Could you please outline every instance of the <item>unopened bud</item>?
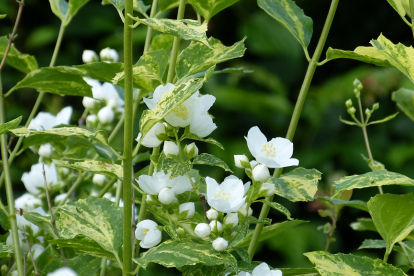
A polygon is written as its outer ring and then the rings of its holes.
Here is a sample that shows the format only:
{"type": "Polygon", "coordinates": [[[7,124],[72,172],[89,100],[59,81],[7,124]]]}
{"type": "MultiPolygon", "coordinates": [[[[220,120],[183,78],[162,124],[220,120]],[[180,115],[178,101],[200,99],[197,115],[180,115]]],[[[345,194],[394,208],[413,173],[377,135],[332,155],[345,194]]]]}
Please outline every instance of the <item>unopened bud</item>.
{"type": "Polygon", "coordinates": [[[270,178],[270,173],[268,168],[267,167],[267,166],[260,164],[255,167],[252,172],[253,178],[254,180],[259,182],[263,182],[270,178]]]}
{"type": "Polygon", "coordinates": [[[82,59],[84,63],[98,62],[99,60],[98,56],[94,51],[90,50],[84,50],[82,55],[82,59]]]}
{"type": "Polygon", "coordinates": [[[195,227],[194,232],[198,237],[203,238],[204,238],[211,234],[211,230],[210,226],[206,223],[200,223],[195,227]]]}
{"type": "Polygon", "coordinates": [[[199,152],[198,147],[196,146],[194,142],[190,144],[189,144],[184,147],[184,153],[187,158],[187,159],[191,159],[197,156],[199,152]]]}
{"type": "Polygon", "coordinates": [[[234,158],[235,166],[239,168],[250,168],[249,159],[244,155],[234,155],[234,158]]]}
{"type": "Polygon", "coordinates": [[[353,107],[349,108],[347,111],[350,115],[354,115],[356,113],[356,109],[353,107]]]}
{"type": "Polygon", "coordinates": [[[230,229],[231,229],[238,225],[239,221],[238,218],[238,214],[236,213],[229,213],[224,219],[224,227],[230,229]]]}
{"type": "Polygon", "coordinates": [[[179,206],[179,210],[180,216],[184,216],[182,217],[186,219],[190,219],[194,216],[195,210],[195,206],[194,202],[187,202],[189,203],[184,203],[179,206]]]}
{"type": "Polygon", "coordinates": [[[223,227],[222,223],[216,220],[212,220],[209,225],[210,225],[211,230],[216,233],[221,231],[223,227]]]}
{"type": "Polygon", "coordinates": [[[371,116],[371,112],[372,113],[370,109],[369,111],[368,107],[365,111],[366,116],[371,116]]]}
{"type": "Polygon", "coordinates": [[[115,119],[115,114],[111,107],[107,106],[104,106],[98,113],[98,115],[97,115],[100,122],[100,123],[105,124],[113,123],[111,122],[115,119]]]}
{"type": "Polygon", "coordinates": [[[354,93],[357,98],[361,97],[360,96],[360,90],[356,89],[354,89],[354,93]]]}
{"type": "Polygon", "coordinates": [[[347,108],[351,108],[353,105],[352,100],[350,99],[348,99],[345,104],[347,108]]]}
{"type": "Polygon", "coordinates": [[[227,249],[228,245],[228,243],[224,238],[220,237],[218,238],[217,239],[213,241],[212,245],[215,250],[220,252],[221,251],[222,251],[226,249],[227,249]]]}
{"type": "Polygon", "coordinates": [[[179,148],[178,148],[177,144],[171,141],[165,141],[164,144],[164,153],[166,156],[171,155],[177,156],[179,152],[179,148]]]}
{"type": "Polygon", "coordinates": [[[109,48],[102,49],[100,53],[101,60],[107,62],[117,62],[119,57],[117,52],[113,49],[111,49],[108,47],[109,48]]]}
{"type": "Polygon", "coordinates": [[[164,188],[159,192],[158,197],[159,200],[162,204],[167,205],[171,204],[176,198],[173,191],[169,188],[164,188]]]}
{"type": "Polygon", "coordinates": [[[218,212],[214,209],[211,209],[207,211],[206,214],[207,218],[210,220],[216,220],[218,216],[218,212]]]}
{"type": "Polygon", "coordinates": [[[263,183],[260,189],[259,196],[261,196],[268,197],[273,195],[275,190],[275,185],[271,183],[263,183]]]}
{"type": "Polygon", "coordinates": [[[379,107],[379,103],[375,103],[372,108],[372,111],[374,111],[378,109],[379,107]]]}
{"type": "Polygon", "coordinates": [[[353,83],[354,87],[358,89],[358,90],[362,90],[363,86],[360,80],[356,79],[355,79],[353,83]]]}

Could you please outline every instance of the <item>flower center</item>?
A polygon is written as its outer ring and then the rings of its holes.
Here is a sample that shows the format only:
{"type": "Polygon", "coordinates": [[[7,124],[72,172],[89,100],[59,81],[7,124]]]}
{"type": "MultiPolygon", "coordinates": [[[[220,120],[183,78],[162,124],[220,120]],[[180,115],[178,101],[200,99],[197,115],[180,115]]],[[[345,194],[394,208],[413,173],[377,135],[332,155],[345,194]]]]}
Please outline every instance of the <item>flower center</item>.
{"type": "Polygon", "coordinates": [[[276,150],[273,144],[271,143],[267,143],[263,145],[261,152],[264,152],[267,158],[272,157],[276,157],[276,150]]]}
{"type": "Polygon", "coordinates": [[[142,229],[141,231],[144,235],[145,237],[149,231],[149,229],[142,229]]]}
{"type": "Polygon", "coordinates": [[[223,199],[227,201],[229,201],[231,199],[231,195],[230,193],[226,193],[224,190],[220,190],[220,191],[214,194],[214,198],[219,199],[217,198],[223,199]]]}
{"type": "Polygon", "coordinates": [[[171,111],[178,117],[183,118],[187,117],[189,114],[187,109],[184,105],[180,105],[173,109],[175,110],[171,111]]]}

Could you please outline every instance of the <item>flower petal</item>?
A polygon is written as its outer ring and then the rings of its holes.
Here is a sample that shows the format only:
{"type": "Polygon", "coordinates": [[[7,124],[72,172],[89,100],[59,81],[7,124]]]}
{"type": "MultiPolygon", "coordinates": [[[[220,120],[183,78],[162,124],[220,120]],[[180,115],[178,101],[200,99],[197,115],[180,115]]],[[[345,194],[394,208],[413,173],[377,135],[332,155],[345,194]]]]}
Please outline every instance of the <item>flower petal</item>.
{"type": "Polygon", "coordinates": [[[256,158],[260,155],[260,151],[263,144],[267,143],[267,140],[265,136],[260,130],[257,126],[256,127],[252,127],[249,131],[247,137],[245,137],[249,149],[252,155],[256,158]]]}

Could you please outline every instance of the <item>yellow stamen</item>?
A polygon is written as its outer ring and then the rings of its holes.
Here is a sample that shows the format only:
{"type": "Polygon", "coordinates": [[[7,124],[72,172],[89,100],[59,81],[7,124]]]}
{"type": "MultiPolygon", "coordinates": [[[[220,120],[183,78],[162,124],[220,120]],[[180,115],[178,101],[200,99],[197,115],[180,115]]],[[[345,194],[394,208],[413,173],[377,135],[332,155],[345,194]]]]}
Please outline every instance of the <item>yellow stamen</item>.
{"type": "Polygon", "coordinates": [[[267,143],[263,145],[261,152],[265,152],[265,154],[267,158],[272,157],[276,157],[276,150],[273,144],[271,143],[267,143]]]}
{"type": "Polygon", "coordinates": [[[142,229],[141,231],[144,235],[145,237],[149,231],[149,229],[142,229]]]}
{"type": "Polygon", "coordinates": [[[214,194],[214,198],[219,198],[229,201],[231,198],[231,194],[229,193],[225,193],[224,190],[220,190],[219,192],[214,194]]]}
{"type": "Polygon", "coordinates": [[[180,105],[175,108],[174,108],[172,112],[173,112],[177,117],[184,118],[188,116],[188,111],[186,107],[182,105],[180,105]]]}

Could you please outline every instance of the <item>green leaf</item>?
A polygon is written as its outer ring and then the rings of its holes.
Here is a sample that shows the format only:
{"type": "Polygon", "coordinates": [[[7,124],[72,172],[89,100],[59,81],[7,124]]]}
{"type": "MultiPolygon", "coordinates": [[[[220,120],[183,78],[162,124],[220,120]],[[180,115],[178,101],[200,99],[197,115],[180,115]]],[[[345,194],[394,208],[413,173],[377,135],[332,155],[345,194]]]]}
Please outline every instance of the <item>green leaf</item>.
{"type": "Polygon", "coordinates": [[[158,50],[163,49],[168,53],[172,47],[174,38],[174,36],[166,34],[158,34],[153,37],[151,43],[151,49],[155,51],[158,50]]]}
{"type": "Polygon", "coordinates": [[[404,9],[403,2],[408,2],[408,0],[387,0],[389,3],[397,12],[401,17],[405,17],[406,13],[406,10],[404,9]]]}
{"type": "Polygon", "coordinates": [[[161,161],[159,165],[164,172],[167,173],[171,172],[171,178],[173,178],[179,176],[185,175],[191,171],[192,167],[192,166],[190,161],[179,162],[174,159],[174,158],[167,157],[161,161]]]}
{"type": "Polygon", "coordinates": [[[362,244],[358,249],[373,249],[371,248],[379,249],[386,248],[387,246],[386,242],[383,240],[377,240],[365,239],[362,244]]]}
{"type": "Polygon", "coordinates": [[[267,200],[256,200],[256,202],[262,202],[262,203],[267,205],[272,208],[284,214],[289,220],[293,220],[289,211],[289,210],[280,204],[275,202],[271,202],[267,200]]]}
{"type": "Polygon", "coordinates": [[[145,19],[140,19],[136,17],[133,17],[134,20],[141,23],[146,25],[160,32],[180,37],[181,39],[188,40],[196,41],[200,42],[204,44],[208,47],[210,47],[207,38],[206,34],[207,28],[207,24],[199,24],[198,21],[186,19],[181,20],[163,19],[151,19],[153,18],[145,19]]]}
{"type": "Polygon", "coordinates": [[[139,0],[133,0],[133,7],[134,11],[141,13],[142,15],[146,15],[146,12],[150,6],[151,5],[145,5],[143,1],[139,0]]]}
{"type": "Polygon", "coordinates": [[[0,14],[0,19],[2,19],[6,17],[8,15],[6,14],[0,14]]]}
{"type": "Polygon", "coordinates": [[[166,267],[180,267],[188,265],[203,264],[210,266],[214,266],[224,264],[227,260],[223,259],[219,252],[215,251],[210,243],[208,244],[202,244],[187,240],[180,242],[178,241],[168,240],[156,247],[150,249],[139,258],[132,260],[145,269],[149,263],[156,263],[166,267]]]}
{"type": "Polygon", "coordinates": [[[76,202],[70,202],[62,206],[57,208],[55,212],[57,217],[56,225],[59,231],[60,237],[66,239],[72,239],[79,235],[82,235],[97,242],[103,249],[116,255],[120,246],[122,245],[123,229],[123,224],[122,220],[123,216],[123,209],[107,199],[103,198],[88,197],[90,198],[80,200],[76,202]]]}
{"type": "Polygon", "coordinates": [[[52,225],[50,216],[43,216],[37,213],[33,212],[28,212],[24,211],[23,214],[24,218],[28,221],[36,225],[50,235],[55,239],[57,238],[52,225]]]}
{"type": "Polygon", "coordinates": [[[321,179],[321,172],[315,169],[297,168],[283,175],[279,178],[271,178],[271,182],[275,184],[275,194],[279,195],[288,199],[293,202],[300,201],[312,201],[317,190],[318,181],[321,179]]]}
{"type": "Polygon", "coordinates": [[[233,249],[235,249],[243,261],[249,262],[251,261],[250,258],[249,254],[246,248],[242,248],[236,247],[233,249]]]}
{"type": "Polygon", "coordinates": [[[210,67],[214,65],[225,61],[243,56],[246,49],[244,43],[245,38],[242,40],[229,47],[224,46],[220,41],[212,37],[210,37],[208,42],[210,46],[199,43],[194,43],[189,46],[180,53],[177,60],[176,74],[178,79],[181,79],[187,76],[194,74],[210,67]]]}
{"type": "Polygon", "coordinates": [[[394,114],[386,117],[380,120],[370,122],[366,125],[369,125],[381,123],[386,122],[394,118],[398,115],[398,112],[394,114]]]}
{"type": "Polygon", "coordinates": [[[13,252],[13,246],[10,246],[3,243],[0,243],[0,258],[2,258],[9,257],[13,252]]]}
{"type": "Polygon", "coordinates": [[[410,119],[414,121],[414,91],[408,89],[402,88],[392,93],[392,100],[396,102],[397,105],[410,119]]]}
{"type": "Polygon", "coordinates": [[[336,199],[337,198],[321,197],[315,197],[315,199],[320,200],[326,202],[330,202],[336,205],[341,208],[345,206],[351,207],[354,208],[368,212],[368,210],[367,203],[363,201],[359,200],[349,200],[351,201],[336,199]]]}
{"type": "Polygon", "coordinates": [[[396,68],[408,77],[412,81],[414,82],[414,50],[411,46],[407,47],[400,43],[396,45],[386,38],[381,34],[377,40],[371,40],[371,44],[378,50],[379,50],[386,56],[388,61],[396,68]]]}
{"type": "MultiPolygon", "coordinates": [[[[297,220],[293,220],[291,221],[286,221],[281,223],[277,223],[269,226],[265,226],[263,229],[261,234],[259,238],[259,242],[264,241],[270,238],[276,237],[278,235],[282,232],[287,231],[292,228],[298,225],[306,222],[307,221],[297,220]]],[[[249,245],[251,240],[253,236],[253,231],[240,241],[236,243],[233,247],[245,247],[249,245]]]]}
{"type": "Polygon", "coordinates": [[[73,67],[82,71],[85,72],[85,76],[90,77],[90,78],[104,82],[108,82],[110,83],[117,84],[123,87],[123,83],[117,83],[113,80],[117,74],[124,71],[124,67],[123,63],[117,63],[97,62],[92,62],[94,63],[89,63],[81,65],[74,65],[73,67]]]}
{"type": "Polygon", "coordinates": [[[124,11],[125,5],[125,0],[102,0],[102,5],[111,4],[118,10],[118,12],[122,13],[123,9],[124,11]]]}
{"type": "Polygon", "coordinates": [[[216,166],[221,168],[225,170],[225,171],[232,172],[232,171],[226,163],[220,159],[213,155],[205,153],[203,153],[195,157],[192,163],[194,165],[205,165],[216,166]]]}
{"type": "Polygon", "coordinates": [[[47,92],[61,95],[65,95],[93,97],[91,87],[83,79],[83,72],[72,67],[61,66],[57,67],[45,67],[32,71],[26,75],[27,76],[8,92],[23,88],[33,88],[40,92],[47,92]]]}
{"type": "Polygon", "coordinates": [[[39,256],[36,260],[36,265],[39,271],[43,271],[45,267],[46,266],[56,259],[60,259],[61,257],[61,255],[55,250],[51,244],[49,244],[45,249],[39,256]]]}
{"type": "Polygon", "coordinates": [[[233,269],[233,272],[237,273],[238,271],[237,261],[235,257],[230,253],[226,251],[221,251],[223,252],[220,252],[221,257],[225,260],[228,265],[233,269]]]}
{"type": "Polygon", "coordinates": [[[341,115],[339,119],[342,123],[348,124],[346,125],[351,125],[362,126],[358,123],[347,120],[342,119],[341,115]]]}
{"type": "Polygon", "coordinates": [[[161,10],[161,11],[165,11],[179,6],[179,0],[159,0],[158,3],[158,5],[161,10]]]}
{"type": "Polygon", "coordinates": [[[356,231],[371,231],[378,232],[371,218],[358,218],[357,221],[350,224],[351,228],[356,231]]]}
{"type": "Polygon", "coordinates": [[[363,257],[350,254],[331,254],[327,252],[319,251],[306,253],[304,254],[311,262],[315,264],[316,268],[321,275],[322,276],[351,276],[374,275],[401,276],[407,275],[404,272],[397,268],[378,259],[372,259],[367,257],[363,257]]]}
{"type": "Polygon", "coordinates": [[[187,133],[182,137],[181,137],[180,141],[183,141],[184,139],[188,139],[205,142],[205,143],[209,143],[215,145],[221,149],[224,150],[224,148],[221,143],[212,138],[207,138],[207,139],[199,137],[198,135],[191,133],[187,133]]]}
{"type": "Polygon", "coordinates": [[[358,189],[377,186],[391,185],[414,186],[414,180],[400,174],[388,171],[383,170],[381,171],[376,171],[367,173],[362,175],[348,176],[340,179],[333,184],[336,188],[335,194],[332,196],[334,197],[341,192],[345,190],[349,190],[358,189]]]}
{"type": "Polygon", "coordinates": [[[103,174],[112,177],[116,177],[122,181],[123,179],[123,167],[119,165],[115,164],[110,164],[102,161],[90,160],[86,160],[82,162],[73,162],[67,161],[53,160],[54,163],[59,166],[84,171],[100,174],[103,174]]]}
{"type": "Polygon", "coordinates": [[[404,195],[384,194],[379,194],[372,198],[368,202],[368,208],[375,225],[382,238],[386,241],[388,254],[390,253],[395,243],[403,240],[414,228],[414,199],[412,193],[404,195]]]}
{"type": "Polygon", "coordinates": [[[353,51],[347,51],[336,49],[329,47],[326,53],[326,60],[328,61],[341,58],[357,60],[363,62],[373,64],[377,66],[394,67],[387,59],[387,56],[377,49],[373,47],[358,47],[353,51]]]}
{"type": "Polygon", "coordinates": [[[21,122],[22,116],[19,117],[6,123],[2,124],[0,124],[0,135],[8,132],[10,128],[11,129],[16,128],[19,124],[21,122]]]}
{"type": "Polygon", "coordinates": [[[296,39],[302,46],[305,50],[307,48],[311,39],[313,30],[313,22],[311,18],[306,16],[303,12],[303,10],[299,8],[293,0],[258,0],[259,7],[261,8],[277,21],[282,24],[285,28],[289,30],[296,39]]]}
{"type": "Polygon", "coordinates": [[[78,11],[82,6],[86,4],[89,0],[69,0],[69,4],[66,0],[49,0],[51,7],[52,11],[64,24],[64,26],[67,26],[78,11]]]}
{"type": "Polygon", "coordinates": [[[1,227],[5,230],[7,230],[11,229],[11,225],[10,224],[8,212],[0,200],[0,223],[1,227]]]}
{"type": "Polygon", "coordinates": [[[216,14],[219,12],[232,5],[239,1],[240,0],[189,0],[189,3],[193,6],[197,13],[204,17],[207,22],[216,14]]]}
{"type": "MultiPolygon", "coordinates": [[[[28,73],[31,71],[38,69],[38,65],[36,59],[32,56],[27,54],[23,54],[21,53],[12,45],[7,56],[6,63],[16,69],[24,73],[28,73]]],[[[9,41],[9,40],[6,36],[2,36],[1,38],[0,36],[0,59],[2,59],[6,51],[9,41]]]]}
{"type": "MultiPolygon", "coordinates": [[[[88,255],[79,255],[71,259],[67,259],[67,266],[71,268],[75,271],[78,276],[88,276],[95,275],[100,268],[102,260],[98,258],[88,255]]],[[[58,259],[59,260],[54,260],[44,268],[41,275],[46,275],[60,268],[65,266],[62,260],[58,259]]]]}

